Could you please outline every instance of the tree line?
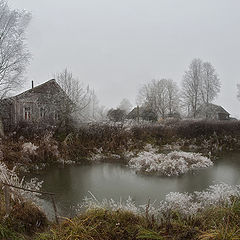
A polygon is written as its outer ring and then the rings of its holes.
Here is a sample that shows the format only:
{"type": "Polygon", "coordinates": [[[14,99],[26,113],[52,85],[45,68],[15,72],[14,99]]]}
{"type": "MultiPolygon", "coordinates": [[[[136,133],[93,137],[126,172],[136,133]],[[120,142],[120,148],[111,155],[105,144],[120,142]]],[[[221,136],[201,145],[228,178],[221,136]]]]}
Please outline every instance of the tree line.
{"type": "MultiPolygon", "coordinates": [[[[140,114],[143,119],[148,120],[156,120],[160,118],[164,119],[168,117],[178,117],[183,114],[188,117],[196,118],[198,110],[201,107],[207,106],[215,100],[220,90],[221,85],[220,80],[216,71],[212,64],[209,62],[205,62],[202,60],[197,58],[192,60],[188,68],[184,73],[181,85],[181,90],[176,83],[171,79],[162,78],[164,79],[154,79],[142,86],[138,92],[137,103],[141,108],[135,110],[135,115],[133,112],[133,118],[140,114]]],[[[108,114],[110,118],[117,120],[123,119],[125,113],[125,118],[127,113],[120,107],[117,109],[111,109],[108,114]]]]}

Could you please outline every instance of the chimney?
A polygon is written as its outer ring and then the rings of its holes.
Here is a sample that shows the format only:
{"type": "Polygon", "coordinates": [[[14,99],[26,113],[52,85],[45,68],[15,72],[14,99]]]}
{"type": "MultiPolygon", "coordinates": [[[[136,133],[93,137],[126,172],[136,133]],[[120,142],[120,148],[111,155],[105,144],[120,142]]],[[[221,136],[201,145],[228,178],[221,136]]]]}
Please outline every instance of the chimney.
{"type": "Polygon", "coordinates": [[[32,88],[34,88],[34,82],[32,80],[32,88]]]}

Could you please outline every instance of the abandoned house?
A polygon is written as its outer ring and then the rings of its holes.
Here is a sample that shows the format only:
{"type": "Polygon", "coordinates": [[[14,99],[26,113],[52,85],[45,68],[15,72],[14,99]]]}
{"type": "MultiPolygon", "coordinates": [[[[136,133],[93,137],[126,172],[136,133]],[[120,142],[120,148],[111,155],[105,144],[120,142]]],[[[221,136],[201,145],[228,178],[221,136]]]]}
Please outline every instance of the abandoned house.
{"type": "Polygon", "coordinates": [[[147,121],[156,122],[157,120],[157,114],[153,112],[150,108],[142,106],[140,107],[136,107],[132,109],[132,111],[127,114],[126,118],[129,119],[137,121],[138,120],[143,120],[147,121]]]}
{"type": "Polygon", "coordinates": [[[218,120],[230,120],[230,114],[221,106],[210,103],[208,104],[206,104],[199,107],[197,115],[197,118],[205,119],[218,120]]]}
{"type": "Polygon", "coordinates": [[[55,80],[56,79],[52,79],[42,84],[34,87],[32,81],[32,88],[18,95],[1,100],[0,106],[1,116],[4,128],[8,130],[12,129],[22,123],[25,124],[30,124],[30,123],[38,125],[50,126],[55,125],[61,121],[66,117],[68,113],[68,109],[67,104],[70,100],[62,89],[55,80]]]}

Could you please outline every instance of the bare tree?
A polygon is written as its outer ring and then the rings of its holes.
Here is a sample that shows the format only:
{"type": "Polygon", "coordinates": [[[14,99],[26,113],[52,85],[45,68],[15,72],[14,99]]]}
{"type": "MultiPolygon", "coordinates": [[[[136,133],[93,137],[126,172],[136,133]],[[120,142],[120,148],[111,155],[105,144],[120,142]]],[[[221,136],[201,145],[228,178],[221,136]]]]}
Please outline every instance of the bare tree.
{"type": "Polygon", "coordinates": [[[177,85],[173,80],[169,79],[167,81],[167,87],[166,85],[167,91],[167,98],[168,112],[171,117],[174,113],[179,112],[179,90],[177,85]]]}
{"type": "Polygon", "coordinates": [[[27,26],[30,21],[31,17],[30,13],[23,11],[15,10],[11,10],[5,0],[0,0],[0,98],[4,98],[10,92],[20,85],[24,80],[23,75],[25,71],[30,58],[30,54],[26,46],[25,31],[27,26]]]}
{"type": "Polygon", "coordinates": [[[193,59],[188,69],[185,73],[183,77],[182,86],[182,98],[184,106],[187,107],[188,115],[195,118],[197,114],[198,108],[203,105],[207,105],[212,102],[220,91],[220,81],[214,68],[209,62],[204,62],[200,59],[193,59]]]}
{"type": "Polygon", "coordinates": [[[98,113],[97,117],[98,115],[97,121],[101,121],[99,122],[103,121],[106,121],[107,119],[107,113],[108,111],[105,106],[99,106],[98,108],[97,115],[98,113]]]}
{"type": "Polygon", "coordinates": [[[178,95],[178,91],[177,86],[172,80],[168,79],[162,79],[160,80],[153,80],[149,83],[143,86],[140,90],[138,96],[138,103],[144,104],[147,108],[151,109],[157,116],[161,116],[163,118],[177,110],[178,95]]]}
{"type": "Polygon", "coordinates": [[[118,108],[125,111],[127,113],[129,113],[131,111],[132,105],[128,99],[126,98],[124,98],[120,103],[118,108]]]}
{"type": "Polygon", "coordinates": [[[166,105],[167,100],[166,93],[167,93],[166,86],[166,80],[164,79],[160,79],[162,80],[152,80],[150,83],[146,84],[140,89],[139,94],[139,99],[142,99],[142,103],[158,115],[164,118],[167,110],[167,103],[166,105]]]}
{"type": "Polygon", "coordinates": [[[66,68],[61,72],[54,75],[55,78],[57,82],[66,94],[66,97],[63,102],[64,102],[64,106],[61,108],[63,109],[61,115],[66,117],[70,115],[68,114],[74,115],[75,118],[79,119],[83,117],[82,114],[84,109],[89,105],[91,97],[91,92],[88,87],[84,88],[83,85],[77,78],[73,77],[73,75],[71,71],[70,71],[66,68]]]}
{"type": "Polygon", "coordinates": [[[201,95],[202,75],[202,61],[199,59],[194,59],[191,63],[188,69],[185,73],[183,77],[182,86],[182,94],[183,102],[187,108],[188,112],[188,116],[191,113],[195,119],[196,116],[198,107],[201,105],[201,95]]]}
{"type": "Polygon", "coordinates": [[[96,122],[97,121],[103,121],[107,119],[107,111],[104,106],[100,106],[99,101],[96,94],[94,90],[91,90],[90,93],[89,103],[84,110],[83,109],[82,115],[84,119],[84,121],[88,121],[86,122],[92,121],[96,122]]]}
{"type": "Polygon", "coordinates": [[[220,79],[219,79],[217,74],[215,71],[214,67],[208,62],[203,62],[202,67],[202,83],[201,90],[202,100],[204,104],[208,104],[214,100],[220,91],[220,79]]]}

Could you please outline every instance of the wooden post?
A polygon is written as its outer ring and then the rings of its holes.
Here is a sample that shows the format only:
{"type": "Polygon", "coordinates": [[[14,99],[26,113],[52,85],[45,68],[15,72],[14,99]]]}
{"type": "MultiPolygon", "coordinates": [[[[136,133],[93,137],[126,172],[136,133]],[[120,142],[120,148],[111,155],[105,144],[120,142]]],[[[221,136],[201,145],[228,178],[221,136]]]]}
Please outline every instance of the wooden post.
{"type": "Polygon", "coordinates": [[[6,215],[9,215],[10,213],[10,196],[9,189],[10,191],[9,186],[5,185],[4,188],[5,202],[6,215]]]}
{"type": "MultiPolygon", "coordinates": [[[[6,214],[9,215],[10,213],[11,208],[10,203],[10,187],[17,188],[15,189],[20,189],[26,191],[38,193],[48,195],[52,198],[51,199],[52,202],[55,215],[55,219],[57,224],[59,224],[59,222],[58,218],[56,205],[54,197],[54,193],[47,192],[43,192],[35,190],[27,189],[20,187],[11,185],[11,184],[6,183],[2,183],[4,186],[4,192],[5,202],[6,214]]],[[[0,183],[1,185],[1,181],[0,183]]]]}
{"type": "Polygon", "coordinates": [[[57,214],[57,210],[54,197],[52,194],[51,197],[52,202],[55,215],[55,219],[57,224],[59,224],[59,222],[57,214]]]}

